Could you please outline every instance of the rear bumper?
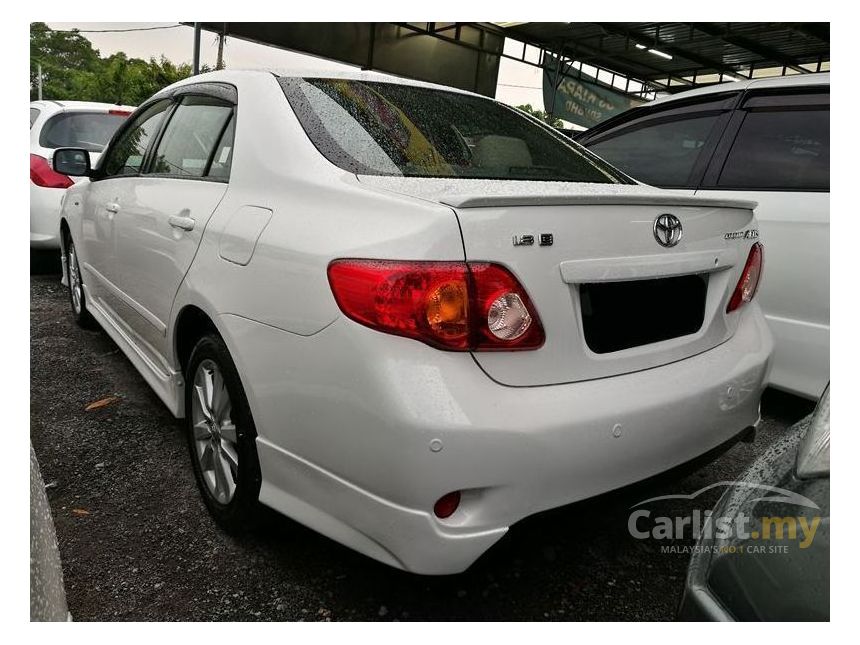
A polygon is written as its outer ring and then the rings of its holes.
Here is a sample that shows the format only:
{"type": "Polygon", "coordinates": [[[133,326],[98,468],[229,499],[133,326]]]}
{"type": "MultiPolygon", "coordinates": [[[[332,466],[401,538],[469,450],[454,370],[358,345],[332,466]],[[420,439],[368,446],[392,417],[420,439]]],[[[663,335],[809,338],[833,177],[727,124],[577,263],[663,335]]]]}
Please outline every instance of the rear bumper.
{"type": "Polygon", "coordinates": [[[774,345],[758,305],[742,310],[737,332],[729,341],[703,354],[660,367],[610,378],[555,386],[515,388],[499,385],[482,373],[469,355],[440,352],[409,340],[379,334],[341,318],[316,336],[301,337],[233,316],[222,316],[228,344],[243,376],[259,434],[258,445],[263,478],[260,501],[361,552],[399,568],[429,575],[461,572],[498,540],[513,523],[537,512],[591,497],[647,478],[702,455],[759,421],[758,405],[774,345]],[[431,512],[436,499],[453,490],[463,491],[461,506],[449,519],[439,521],[431,512]]]}
{"type": "Polygon", "coordinates": [[[61,201],[66,189],[39,187],[30,182],[30,240],[31,248],[38,249],[59,249],[59,226],[61,201]]]}

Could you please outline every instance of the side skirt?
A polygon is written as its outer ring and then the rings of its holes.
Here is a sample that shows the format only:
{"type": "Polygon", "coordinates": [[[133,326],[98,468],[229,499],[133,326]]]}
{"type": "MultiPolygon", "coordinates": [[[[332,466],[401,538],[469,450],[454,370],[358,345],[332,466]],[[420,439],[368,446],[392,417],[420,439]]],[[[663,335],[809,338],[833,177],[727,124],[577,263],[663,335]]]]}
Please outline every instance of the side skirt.
{"type": "Polygon", "coordinates": [[[153,363],[137,346],[130,337],[104,308],[93,298],[84,284],[87,307],[93,317],[124,353],[130,361],[175,417],[180,418],[184,417],[184,385],[181,373],[173,371],[166,372],[153,363]]]}

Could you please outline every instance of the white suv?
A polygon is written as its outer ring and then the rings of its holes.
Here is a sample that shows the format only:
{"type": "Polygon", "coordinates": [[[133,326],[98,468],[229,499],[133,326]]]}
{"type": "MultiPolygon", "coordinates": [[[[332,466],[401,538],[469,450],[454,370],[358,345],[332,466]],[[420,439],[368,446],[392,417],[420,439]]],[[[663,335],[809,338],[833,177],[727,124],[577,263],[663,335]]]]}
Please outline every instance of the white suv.
{"type": "Polygon", "coordinates": [[[678,196],[637,184],[552,129],[508,106],[467,92],[363,72],[296,76],[224,71],[198,76],[170,87],[143,104],[116,136],[93,171],[84,150],[56,150],[55,167],[91,179],[68,190],[60,222],[73,314],[82,324],[93,318],[108,332],[175,415],[186,418],[191,461],[204,500],[214,517],[227,526],[243,526],[259,501],[373,558],[414,572],[440,574],[463,571],[520,518],[579,500],[652,476],[750,434],[759,419],[758,406],[773,344],[755,296],[763,255],[751,202],[678,196]]]}
{"type": "Polygon", "coordinates": [[[60,202],[65,189],[73,185],[76,179],[55,172],[50,162],[54,150],[61,147],[83,148],[89,152],[94,163],[115,131],[133,111],[135,107],[92,102],[43,100],[30,103],[30,225],[31,231],[30,244],[33,249],[59,249],[58,229],[60,202]]]}
{"type": "Polygon", "coordinates": [[[767,248],[767,278],[762,287],[760,302],[777,342],[770,382],[774,387],[817,400],[829,380],[829,155],[830,151],[829,106],[829,72],[727,83],[680,93],[628,111],[577,136],[577,141],[631,176],[645,183],[688,193],[758,201],[756,213],[767,248]]]}

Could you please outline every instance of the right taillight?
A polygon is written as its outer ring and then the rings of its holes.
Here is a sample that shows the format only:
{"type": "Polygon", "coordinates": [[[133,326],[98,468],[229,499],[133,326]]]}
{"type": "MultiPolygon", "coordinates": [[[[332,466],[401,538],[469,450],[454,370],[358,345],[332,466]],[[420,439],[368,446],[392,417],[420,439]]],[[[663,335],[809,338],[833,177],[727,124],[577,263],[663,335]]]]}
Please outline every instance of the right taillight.
{"type": "Polygon", "coordinates": [[[51,167],[46,158],[30,153],[30,177],[32,182],[38,186],[42,187],[57,188],[67,188],[75,184],[71,178],[55,171],[51,167]]]}
{"type": "Polygon", "coordinates": [[[752,245],[741,276],[726,308],[726,314],[738,309],[753,299],[757,290],[761,277],[763,266],[763,248],[761,244],[757,242],[752,245]]]}
{"type": "Polygon", "coordinates": [[[473,279],[472,321],[476,338],[474,349],[482,351],[537,349],[542,345],[545,339],[544,332],[539,318],[524,288],[508,269],[499,265],[490,263],[467,263],[473,279]]]}
{"type": "Polygon", "coordinates": [[[328,268],[329,281],[338,306],[351,319],[376,330],[419,340],[437,348],[458,351],[487,351],[537,349],[544,343],[544,333],[538,316],[524,288],[506,268],[490,263],[340,259],[332,262],[328,268]]]}

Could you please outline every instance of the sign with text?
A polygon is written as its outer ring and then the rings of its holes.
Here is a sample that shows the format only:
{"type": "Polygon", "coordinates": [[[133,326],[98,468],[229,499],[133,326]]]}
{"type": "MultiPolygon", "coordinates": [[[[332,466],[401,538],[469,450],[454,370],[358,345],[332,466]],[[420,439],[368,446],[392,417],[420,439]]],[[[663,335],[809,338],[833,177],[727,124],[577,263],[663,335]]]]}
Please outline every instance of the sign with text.
{"type": "Polygon", "coordinates": [[[586,127],[591,127],[614,115],[645,102],[603,85],[598,85],[595,78],[583,72],[580,79],[578,71],[576,77],[563,73],[556,74],[557,59],[547,55],[543,76],[543,90],[545,111],[558,118],[586,127]],[[558,88],[553,92],[553,86],[557,80],[558,88]]]}

